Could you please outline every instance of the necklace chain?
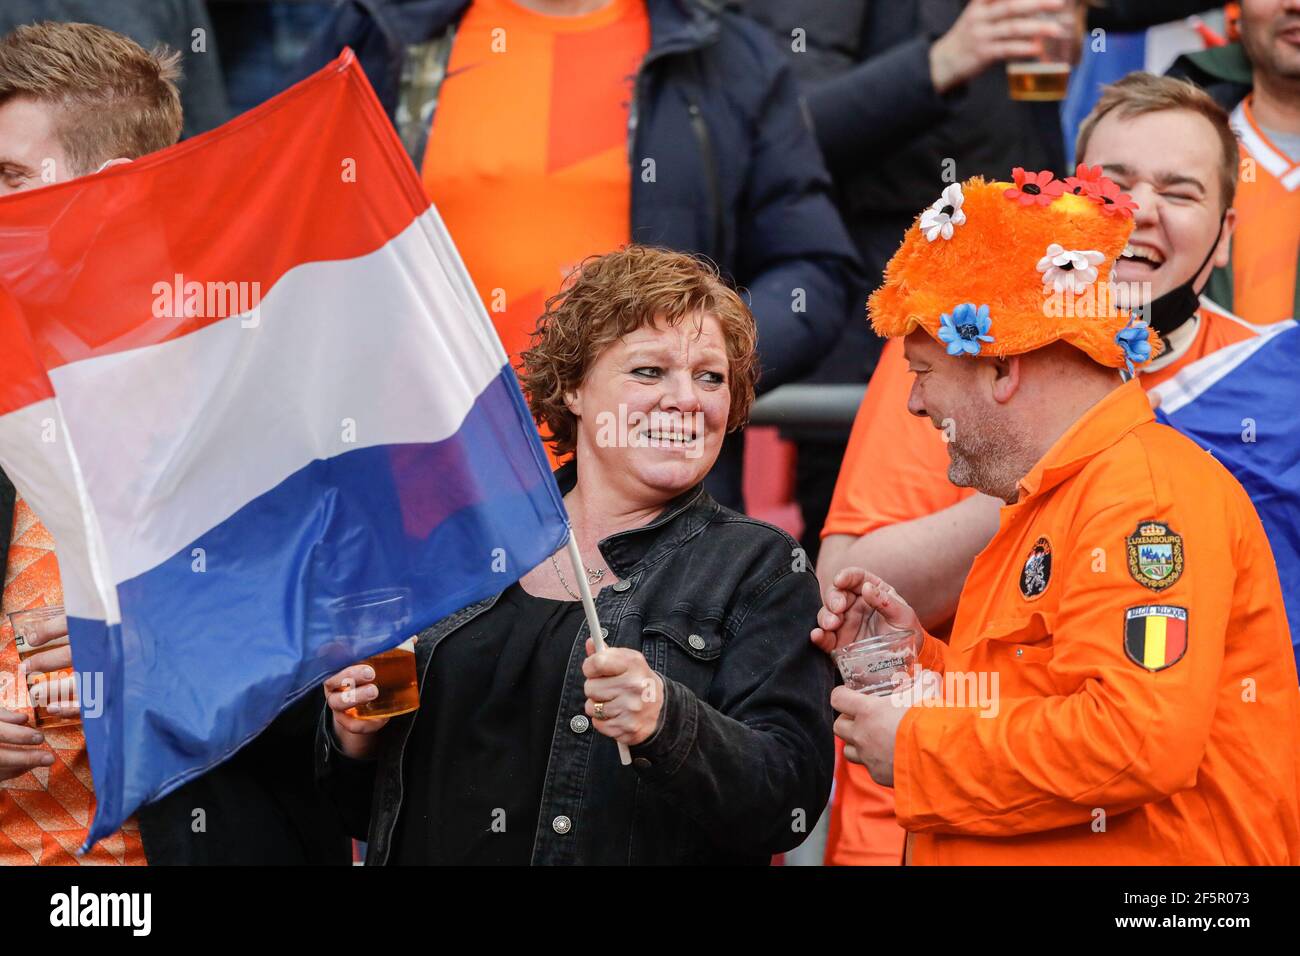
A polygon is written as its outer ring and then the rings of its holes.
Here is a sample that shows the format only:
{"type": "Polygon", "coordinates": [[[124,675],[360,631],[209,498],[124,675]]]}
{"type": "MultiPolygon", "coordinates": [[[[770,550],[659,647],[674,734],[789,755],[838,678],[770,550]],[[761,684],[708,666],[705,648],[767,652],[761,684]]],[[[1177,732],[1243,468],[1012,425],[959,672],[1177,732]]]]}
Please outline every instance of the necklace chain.
{"type": "MultiPolygon", "coordinates": [[[[576,594],[570,588],[553,554],[550,559],[560,581],[566,592],[575,600],[581,600],[580,595],[576,594]]],[[[594,569],[587,566],[585,569],[589,584],[598,584],[604,577],[607,569],[594,569]]]]}

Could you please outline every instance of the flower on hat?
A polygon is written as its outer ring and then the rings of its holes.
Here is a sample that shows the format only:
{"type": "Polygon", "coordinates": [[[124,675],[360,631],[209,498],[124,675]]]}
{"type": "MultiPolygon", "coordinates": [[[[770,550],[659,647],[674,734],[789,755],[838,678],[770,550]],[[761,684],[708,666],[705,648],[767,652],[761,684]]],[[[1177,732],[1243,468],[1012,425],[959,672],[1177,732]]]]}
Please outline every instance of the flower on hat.
{"type": "Polygon", "coordinates": [[[1015,186],[1004,191],[1004,196],[1008,199],[1016,200],[1025,206],[1037,204],[1046,206],[1065,192],[1065,185],[1056,179],[1050,170],[1045,170],[1034,173],[1028,173],[1021,167],[1017,167],[1012,170],[1015,186]]]}
{"type": "Polygon", "coordinates": [[[1102,174],[1102,165],[1090,166],[1081,163],[1077,165],[1075,176],[1066,177],[1064,181],[1067,192],[1075,194],[1092,195],[1100,189],[1102,182],[1110,181],[1102,174]]]}
{"type": "Polygon", "coordinates": [[[948,355],[971,354],[978,354],[981,350],[983,342],[991,342],[995,339],[987,334],[991,328],[990,310],[988,305],[980,305],[977,309],[974,303],[964,303],[957,306],[951,314],[943,313],[938,334],[940,341],[946,344],[948,355]]]}
{"type": "Polygon", "coordinates": [[[1048,247],[1045,255],[1037,262],[1037,268],[1043,275],[1043,284],[1052,286],[1055,292],[1079,293],[1096,281],[1098,273],[1097,267],[1105,260],[1104,254],[1095,250],[1067,250],[1057,243],[1052,243],[1048,247]]]}
{"type": "Polygon", "coordinates": [[[941,197],[922,213],[920,226],[928,241],[932,242],[941,236],[945,240],[951,239],[954,233],[954,227],[966,223],[966,217],[962,209],[964,197],[959,183],[953,183],[944,189],[941,197]]]}
{"type": "Polygon", "coordinates": [[[1151,347],[1148,337],[1148,324],[1133,316],[1127,326],[1116,333],[1115,340],[1122,350],[1125,358],[1126,365],[1130,374],[1134,374],[1134,365],[1147,362],[1151,357],[1151,347]]]}
{"type": "Polygon", "coordinates": [[[1129,195],[1121,191],[1120,187],[1112,181],[1103,177],[1093,191],[1085,193],[1087,197],[1100,205],[1102,211],[1108,215],[1126,218],[1131,218],[1138,207],[1129,195]]]}

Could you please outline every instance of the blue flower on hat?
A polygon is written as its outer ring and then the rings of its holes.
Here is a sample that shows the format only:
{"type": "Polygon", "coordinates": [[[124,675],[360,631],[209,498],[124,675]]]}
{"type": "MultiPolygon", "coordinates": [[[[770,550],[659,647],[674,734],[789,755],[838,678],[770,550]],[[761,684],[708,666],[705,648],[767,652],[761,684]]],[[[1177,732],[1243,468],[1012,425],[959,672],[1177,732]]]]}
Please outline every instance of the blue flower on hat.
{"type": "Polygon", "coordinates": [[[1130,374],[1134,373],[1134,365],[1147,362],[1151,357],[1151,347],[1148,337],[1148,324],[1134,316],[1126,327],[1117,332],[1115,339],[1123,351],[1127,368],[1130,374]]]}
{"type": "Polygon", "coordinates": [[[941,325],[938,331],[939,340],[947,345],[947,352],[951,355],[968,354],[975,355],[981,351],[982,343],[995,341],[993,337],[987,334],[991,328],[990,310],[988,305],[981,305],[977,308],[974,303],[964,303],[957,306],[951,315],[946,313],[941,316],[941,325]]]}

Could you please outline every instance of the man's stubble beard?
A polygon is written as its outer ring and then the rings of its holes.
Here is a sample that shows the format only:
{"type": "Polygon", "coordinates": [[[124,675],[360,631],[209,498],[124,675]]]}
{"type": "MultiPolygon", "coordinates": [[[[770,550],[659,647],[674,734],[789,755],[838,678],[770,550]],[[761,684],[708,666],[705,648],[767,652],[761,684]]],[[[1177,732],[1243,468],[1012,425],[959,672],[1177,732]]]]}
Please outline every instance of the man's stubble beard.
{"type": "Polygon", "coordinates": [[[1273,23],[1256,29],[1243,29],[1242,42],[1248,57],[1257,70],[1262,70],[1277,81],[1292,86],[1300,83],[1300,57],[1287,57],[1285,53],[1277,53],[1277,47],[1284,42],[1276,38],[1273,23]]]}
{"type": "Polygon", "coordinates": [[[1018,483],[1033,466],[1027,432],[1021,427],[990,410],[990,414],[970,416],[974,425],[958,426],[949,447],[950,464],[948,471],[949,480],[956,486],[967,487],[1011,503],[1018,497],[1018,483]]]}

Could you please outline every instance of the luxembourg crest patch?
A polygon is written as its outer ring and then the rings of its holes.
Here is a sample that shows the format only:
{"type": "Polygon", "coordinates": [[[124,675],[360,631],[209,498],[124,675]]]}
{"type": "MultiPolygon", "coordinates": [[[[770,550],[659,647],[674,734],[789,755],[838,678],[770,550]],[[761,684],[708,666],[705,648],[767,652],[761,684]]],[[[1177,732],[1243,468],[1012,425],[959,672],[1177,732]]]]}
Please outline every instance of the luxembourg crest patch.
{"type": "Polygon", "coordinates": [[[1140,522],[1133,534],[1126,539],[1128,568],[1130,575],[1136,582],[1153,591],[1162,591],[1173,585],[1181,576],[1184,566],[1184,551],[1182,538],[1165,523],[1149,520],[1140,522]]]}

